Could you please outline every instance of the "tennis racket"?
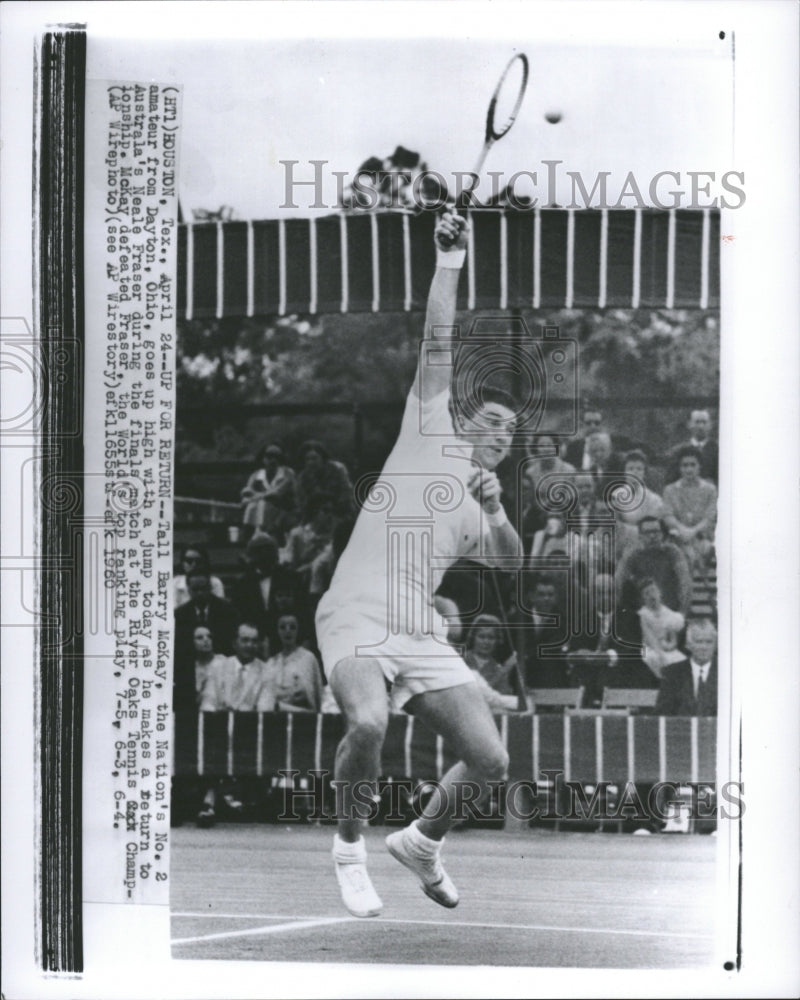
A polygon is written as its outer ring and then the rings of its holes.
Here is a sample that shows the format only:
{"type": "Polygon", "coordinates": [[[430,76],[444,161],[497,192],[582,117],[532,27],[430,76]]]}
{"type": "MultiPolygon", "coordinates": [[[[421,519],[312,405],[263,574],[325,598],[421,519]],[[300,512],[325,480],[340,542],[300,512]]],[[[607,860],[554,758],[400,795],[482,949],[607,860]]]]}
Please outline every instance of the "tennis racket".
{"type": "MultiPolygon", "coordinates": [[[[525,53],[518,53],[511,58],[500,77],[488,106],[483,146],[473,169],[472,174],[479,174],[493,145],[507,134],[514,125],[525,95],[529,74],[529,63],[525,53]]],[[[468,203],[468,192],[463,192],[455,204],[455,209],[464,209],[468,203]]]]}

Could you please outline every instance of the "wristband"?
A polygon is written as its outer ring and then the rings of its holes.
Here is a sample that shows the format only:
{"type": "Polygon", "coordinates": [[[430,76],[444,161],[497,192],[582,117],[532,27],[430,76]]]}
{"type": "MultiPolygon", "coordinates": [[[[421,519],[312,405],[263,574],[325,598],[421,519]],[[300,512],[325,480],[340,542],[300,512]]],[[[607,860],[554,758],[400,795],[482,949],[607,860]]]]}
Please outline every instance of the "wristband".
{"type": "Polygon", "coordinates": [[[486,520],[490,527],[499,527],[507,523],[508,521],[507,515],[505,509],[501,504],[497,512],[492,513],[486,512],[486,520]]]}
{"type": "Polygon", "coordinates": [[[444,251],[437,247],[436,256],[436,266],[451,269],[461,269],[464,263],[466,254],[466,249],[444,251]]]}

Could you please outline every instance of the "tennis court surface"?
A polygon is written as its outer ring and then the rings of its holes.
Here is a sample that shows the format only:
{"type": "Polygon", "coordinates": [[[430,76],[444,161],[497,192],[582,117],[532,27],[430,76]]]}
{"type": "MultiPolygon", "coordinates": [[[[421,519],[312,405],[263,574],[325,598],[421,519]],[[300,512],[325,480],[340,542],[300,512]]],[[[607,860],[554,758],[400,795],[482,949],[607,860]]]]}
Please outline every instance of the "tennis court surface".
{"type": "Polygon", "coordinates": [[[537,831],[452,831],[445,844],[444,862],[460,891],[462,900],[455,910],[445,910],[425,897],[413,876],[388,855],[382,841],[389,828],[371,828],[366,832],[370,872],[384,903],[383,916],[366,920],[351,917],[341,904],[330,858],[333,827],[229,824],[203,830],[188,826],[172,830],[172,956],[187,959],[597,968],[698,968],[712,965],[716,838],[697,835],[632,835],[537,831]]]}

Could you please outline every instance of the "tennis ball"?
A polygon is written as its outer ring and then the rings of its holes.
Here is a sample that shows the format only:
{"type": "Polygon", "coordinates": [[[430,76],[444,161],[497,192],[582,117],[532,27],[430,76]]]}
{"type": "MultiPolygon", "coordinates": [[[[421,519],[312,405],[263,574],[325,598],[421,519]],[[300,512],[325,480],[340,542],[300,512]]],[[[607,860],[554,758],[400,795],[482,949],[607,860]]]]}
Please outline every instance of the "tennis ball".
{"type": "Polygon", "coordinates": [[[555,124],[561,121],[562,117],[561,112],[555,111],[549,111],[545,114],[545,118],[548,123],[555,124]]]}

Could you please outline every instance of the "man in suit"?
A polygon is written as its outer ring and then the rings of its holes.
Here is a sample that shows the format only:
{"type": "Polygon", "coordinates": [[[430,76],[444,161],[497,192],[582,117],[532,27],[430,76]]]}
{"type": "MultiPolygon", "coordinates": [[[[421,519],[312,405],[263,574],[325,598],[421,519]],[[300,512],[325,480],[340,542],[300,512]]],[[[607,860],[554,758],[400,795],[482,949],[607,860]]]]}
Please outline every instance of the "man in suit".
{"type": "Polygon", "coordinates": [[[700,477],[716,484],[718,479],[719,450],[717,441],[711,437],[711,418],[708,410],[694,410],[691,414],[688,424],[690,436],[688,440],[680,442],[667,453],[667,465],[666,482],[671,483],[680,479],[679,457],[681,450],[690,445],[697,449],[700,454],[700,477]]]}
{"type": "Polygon", "coordinates": [[[592,408],[583,411],[581,432],[580,436],[568,442],[562,458],[579,470],[589,470],[591,466],[591,459],[587,447],[587,440],[590,434],[600,430],[602,426],[602,415],[600,411],[592,408]]]}
{"type": "Polygon", "coordinates": [[[265,533],[254,536],[248,543],[245,552],[247,568],[243,574],[233,585],[231,592],[232,600],[241,618],[255,624],[261,634],[268,637],[271,651],[279,648],[277,624],[281,614],[292,613],[298,615],[303,633],[310,634],[307,592],[303,587],[299,575],[278,563],[278,547],[274,539],[265,533]]]}
{"type": "Polygon", "coordinates": [[[530,610],[518,609],[512,618],[518,640],[517,645],[521,648],[523,675],[527,689],[569,687],[568,666],[564,653],[566,646],[566,615],[561,603],[556,582],[552,577],[543,574],[525,582],[525,602],[530,610]]]}
{"type": "Polygon", "coordinates": [[[592,605],[581,610],[582,631],[570,638],[568,660],[571,687],[584,687],[583,707],[600,707],[604,687],[635,688],[655,687],[656,681],[641,659],[642,638],[638,615],[629,611],[616,612],[614,598],[614,580],[611,575],[600,573],[595,578],[592,605]]]}
{"type": "Polygon", "coordinates": [[[716,630],[709,620],[691,622],[687,629],[686,646],[689,654],[688,658],[665,668],[662,676],[655,714],[669,716],[717,716],[717,664],[715,656],[717,636],[716,630]]]}
{"type": "Polygon", "coordinates": [[[211,589],[211,578],[206,570],[201,570],[187,575],[187,584],[190,595],[190,600],[175,610],[176,636],[176,655],[194,661],[193,632],[198,625],[204,625],[210,630],[213,640],[215,652],[230,656],[232,649],[232,644],[239,617],[230,601],[215,596],[211,589]]]}

